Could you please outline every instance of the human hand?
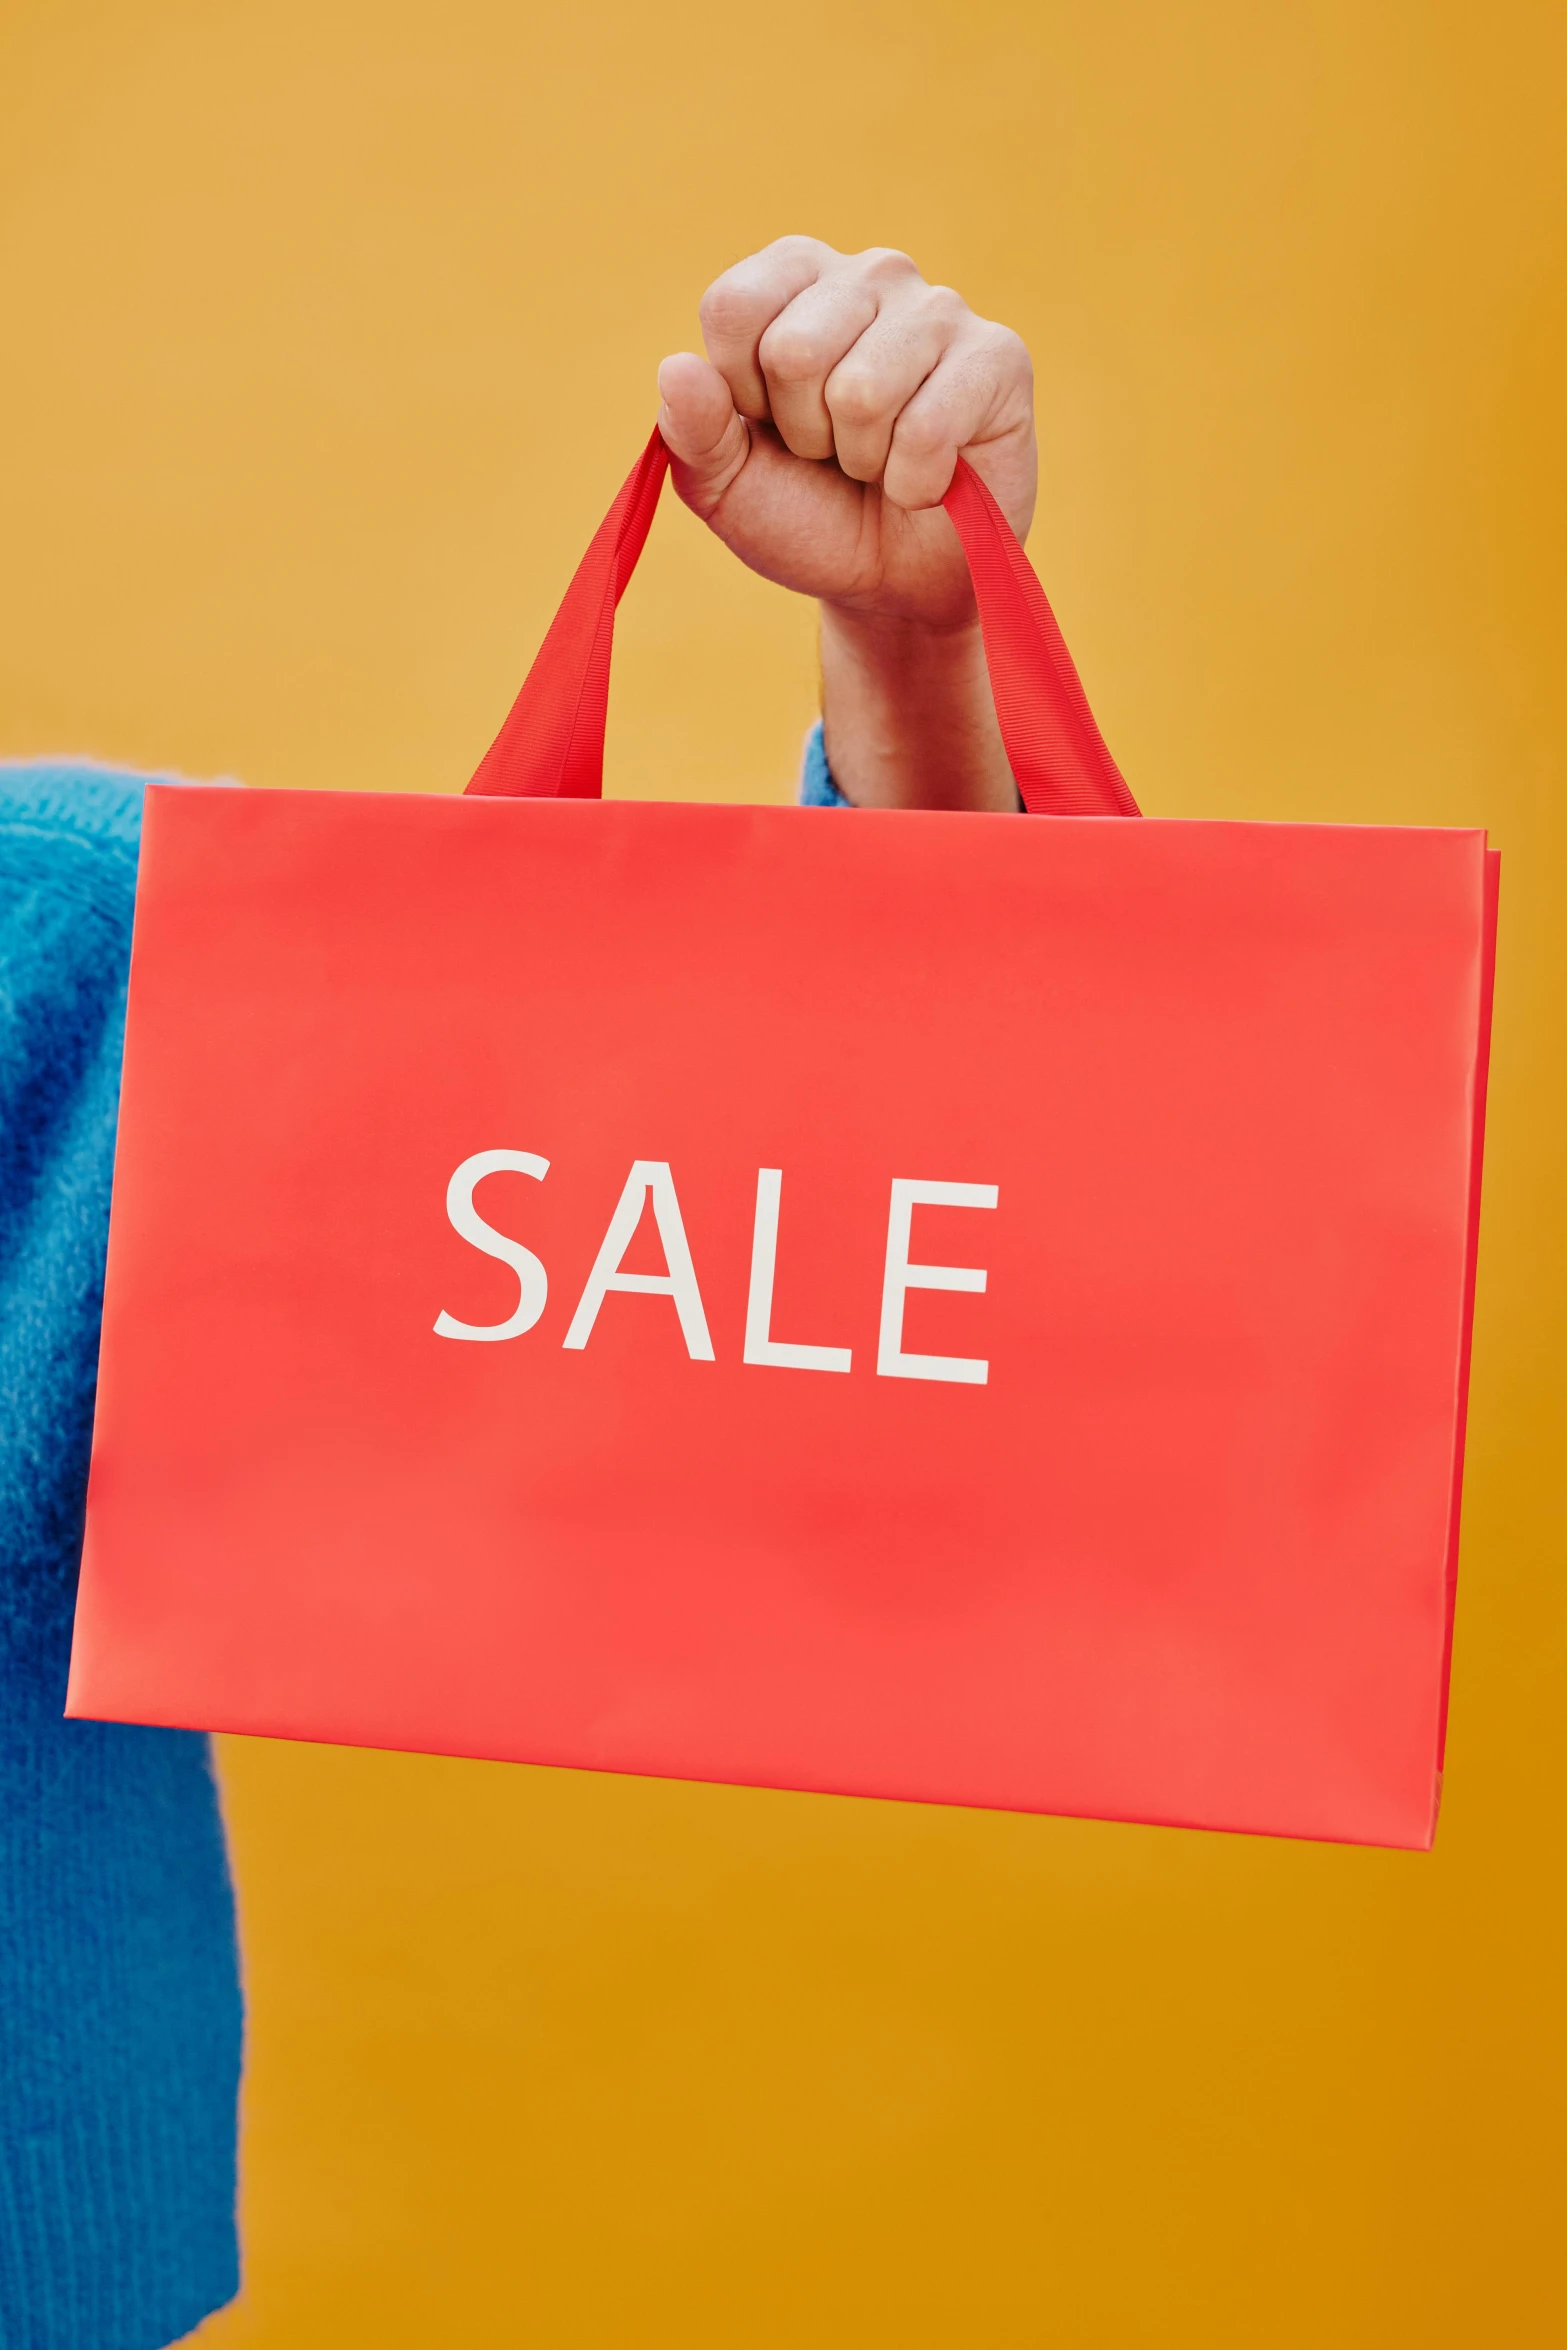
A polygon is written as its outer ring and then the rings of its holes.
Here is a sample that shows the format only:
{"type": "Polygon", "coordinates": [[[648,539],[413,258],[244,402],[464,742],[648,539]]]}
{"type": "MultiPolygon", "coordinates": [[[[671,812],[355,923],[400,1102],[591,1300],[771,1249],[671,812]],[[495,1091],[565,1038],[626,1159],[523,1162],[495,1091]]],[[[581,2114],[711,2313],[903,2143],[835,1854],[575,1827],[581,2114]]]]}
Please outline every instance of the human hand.
{"type": "Polygon", "coordinates": [[[787,587],[854,610],[950,628],[973,619],[972,593],[961,549],[940,505],[961,450],[985,480],[1020,538],[1032,518],[1037,478],[1030,361],[1018,335],[976,316],[954,291],[928,285],[906,255],[879,248],[848,257],[812,237],[787,237],[723,273],[705,293],[699,311],[708,357],[680,353],[659,371],[660,419],[679,495],[748,566],[787,587]]]}
{"type": "Polygon", "coordinates": [[[940,505],[961,451],[984,478],[1020,538],[1032,517],[1037,477],[1030,358],[1016,333],[977,317],[950,289],[928,286],[907,256],[879,248],[849,257],[812,238],[786,237],[726,272],[706,292],[700,314],[709,357],[677,354],[660,368],[661,421],[678,494],[751,569],[822,602],[825,718],[833,770],[851,798],[881,804],[1016,807],[1016,794],[996,729],[969,575],[955,531],[940,505]]]}

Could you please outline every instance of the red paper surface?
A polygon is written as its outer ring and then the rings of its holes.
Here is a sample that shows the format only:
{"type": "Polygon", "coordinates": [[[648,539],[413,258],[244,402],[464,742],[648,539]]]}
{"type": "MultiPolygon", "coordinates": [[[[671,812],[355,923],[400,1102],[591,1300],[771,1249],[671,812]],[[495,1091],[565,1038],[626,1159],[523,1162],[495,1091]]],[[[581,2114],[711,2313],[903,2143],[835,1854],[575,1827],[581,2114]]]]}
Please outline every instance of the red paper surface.
{"type": "MultiPolygon", "coordinates": [[[[88,1529],[68,1706],[78,1714],[669,1774],[1411,1845],[1430,1842],[1439,1781],[1489,974],[1485,844],[1479,833],[153,789],[148,793],[88,1529]],[[610,1291],[583,1348],[562,1343],[634,1161],[669,1166],[715,1358],[693,1360],[669,1296],[610,1291]],[[986,1290],[909,1293],[904,1348],[989,1364],[984,1385],[880,1375],[876,1361],[893,1179],[996,1186],[996,1208],[916,1207],[912,1257],[986,1272],[986,1290]],[[533,1329],[497,1344],[437,1337],[436,1316],[494,1324],[518,1306],[519,1278],[452,1229],[445,1194],[458,1163],[491,1148],[547,1158],[548,1176],[491,1175],[475,1204],[544,1263],[549,1300],[533,1329]],[[773,1338],[852,1351],[849,1374],[742,1361],[759,1169],[781,1170],[773,1338]]],[[[665,1270],[649,1209],[624,1269],[665,1270]]]]}

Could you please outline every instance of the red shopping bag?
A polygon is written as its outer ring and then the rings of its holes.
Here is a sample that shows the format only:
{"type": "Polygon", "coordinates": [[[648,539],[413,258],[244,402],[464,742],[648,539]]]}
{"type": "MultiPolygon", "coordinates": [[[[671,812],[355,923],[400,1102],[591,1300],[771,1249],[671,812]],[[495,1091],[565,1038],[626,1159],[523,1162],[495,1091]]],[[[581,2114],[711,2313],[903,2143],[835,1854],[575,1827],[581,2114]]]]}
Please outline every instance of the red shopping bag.
{"type": "Polygon", "coordinates": [[[1490,985],[1494,864],[1478,831],[1136,821],[1024,556],[966,468],[950,499],[973,567],[1007,747],[1030,807],[1050,818],[597,803],[613,608],[646,533],[664,467],[655,441],[593,544],[504,732],[465,798],[153,789],[147,796],[86,1543],[68,1702],[72,1714],[701,1778],[1424,1847],[1433,1834],[1443,1749],[1490,985]]]}

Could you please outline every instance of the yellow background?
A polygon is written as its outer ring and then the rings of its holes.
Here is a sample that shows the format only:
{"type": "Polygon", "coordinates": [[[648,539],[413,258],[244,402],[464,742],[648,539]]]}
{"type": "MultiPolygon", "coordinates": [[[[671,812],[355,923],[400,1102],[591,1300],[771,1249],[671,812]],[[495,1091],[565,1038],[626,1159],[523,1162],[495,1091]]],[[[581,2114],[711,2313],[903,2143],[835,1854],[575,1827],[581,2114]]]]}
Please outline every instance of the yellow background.
{"type": "MultiPolygon", "coordinates": [[[[705,1],[5,0],[0,41],[0,755],[67,750],[274,785],[458,787],[497,723],[575,558],[649,424],[656,359],[689,340],[707,277],[781,230],[896,244],[1029,337],[1038,366],[1044,488],[1032,546],[1118,758],[1152,813],[1487,824],[1505,853],[1497,1044],[1447,1811],[1432,1858],[227,1741],[221,1756],[243,1907],[252,2032],[245,2143],[246,2299],[202,2336],[215,2350],[538,2344],[545,2350],[834,2350],[851,2345],[1533,2345],[1562,2336],[1564,1028],[1567,208],[1560,130],[1567,20],[1559,0],[804,0],[777,12],[705,1]]],[[[612,719],[611,784],[626,792],[785,796],[814,694],[810,612],[742,574],[671,502],[625,613],[612,719]]]]}

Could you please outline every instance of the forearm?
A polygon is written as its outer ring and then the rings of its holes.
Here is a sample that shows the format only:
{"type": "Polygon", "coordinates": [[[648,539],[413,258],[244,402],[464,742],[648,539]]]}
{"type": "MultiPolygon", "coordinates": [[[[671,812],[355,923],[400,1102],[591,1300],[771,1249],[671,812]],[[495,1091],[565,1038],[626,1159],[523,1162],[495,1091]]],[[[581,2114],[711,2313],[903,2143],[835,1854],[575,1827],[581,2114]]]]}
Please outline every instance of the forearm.
{"type": "Polygon", "coordinates": [[[834,778],[847,799],[863,807],[1014,811],[1020,803],[999,732],[977,619],[955,629],[938,629],[919,622],[867,616],[824,602],[821,607],[821,654],[825,748],[834,778]]]}

